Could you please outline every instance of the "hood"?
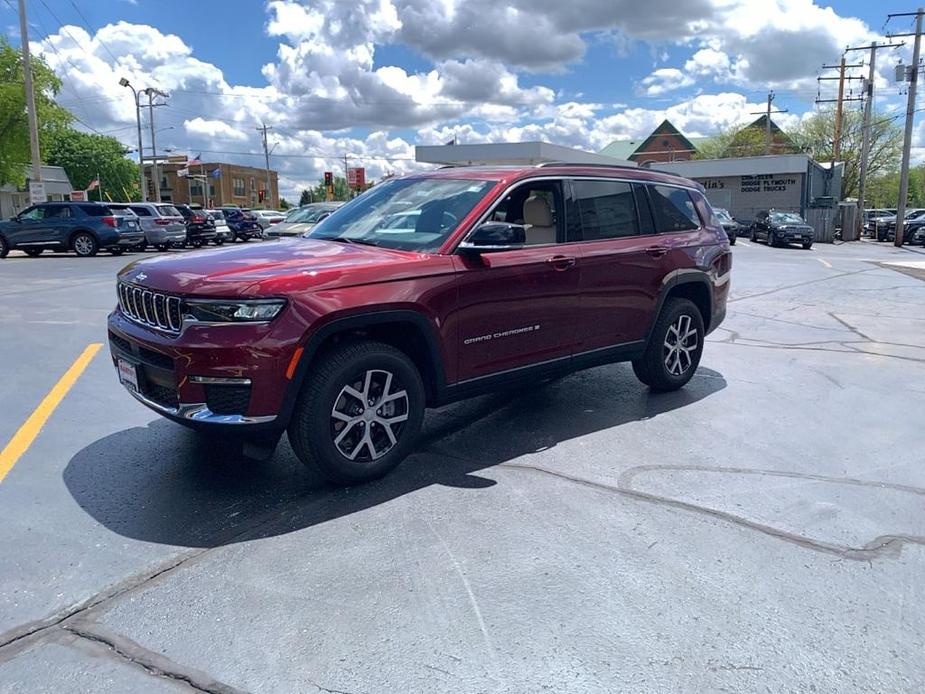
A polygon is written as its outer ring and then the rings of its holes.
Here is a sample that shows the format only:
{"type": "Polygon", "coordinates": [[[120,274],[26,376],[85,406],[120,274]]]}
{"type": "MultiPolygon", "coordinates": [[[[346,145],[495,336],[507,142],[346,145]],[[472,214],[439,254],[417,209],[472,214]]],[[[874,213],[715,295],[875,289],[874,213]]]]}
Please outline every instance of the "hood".
{"type": "Polygon", "coordinates": [[[353,244],[307,239],[286,239],[282,240],[152,257],[130,264],[118,274],[119,279],[170,293],[192,296],[249,297],[280,295],[312,289],[347,286],[400,279],[426,273],[426,265],[435,263],[452,265],[450,258],[353,244]]]}
{"type": "Polygon", "coordinates": [[[297,223],[289,222],[280,222],[270,227],[269,231],[287,235],[299,235],[311,230],[316,225],[313,223],[301,222],[297,223]]]}

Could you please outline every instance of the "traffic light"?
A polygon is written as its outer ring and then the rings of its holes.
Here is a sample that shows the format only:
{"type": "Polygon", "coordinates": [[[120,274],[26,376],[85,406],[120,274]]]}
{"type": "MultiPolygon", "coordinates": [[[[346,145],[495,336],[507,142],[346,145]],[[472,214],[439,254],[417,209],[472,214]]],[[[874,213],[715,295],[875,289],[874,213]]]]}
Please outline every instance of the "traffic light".
{"type": "Polygon", "coordinates": [[[329,172],[324,172],[324,186],[329,187],[333,186],[333,173],[328,171],[329,172]]]}
{"type": "Polygon", "coordinates": [[[258,200],[260,203],[264,202],[265,196],[265,191],[261,189],[261,190],[258,191],[258,200]]]}

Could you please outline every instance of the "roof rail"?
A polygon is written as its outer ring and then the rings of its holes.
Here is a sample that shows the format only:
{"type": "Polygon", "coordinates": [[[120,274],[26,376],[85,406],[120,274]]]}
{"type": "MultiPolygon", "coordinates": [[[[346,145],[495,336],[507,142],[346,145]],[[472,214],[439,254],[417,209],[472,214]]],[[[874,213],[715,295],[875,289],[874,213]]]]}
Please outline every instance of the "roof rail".
{"type": "Polygon", "coordinates": [[[620,164],[602,164],[558,161],[553,161],[549,162],[543,162],[535,165],[536,168],[553,167],[553,166],[562,167],[595,167],[619,169],[623,170],[646,171],[683,178],[684,176],[675,172],[652,168],[642,165],[631,166],[620,164]]]}
{"type": "Polygon", "coordinates": [[[553,166],[562,167],[598,167],[624,169],[637,169],[642,168],[634,165],[620,164],[599,163],[581,162],[550,161],[548,162],[542,162],[535,165],[536,168],[553,167],[553,166]]]}

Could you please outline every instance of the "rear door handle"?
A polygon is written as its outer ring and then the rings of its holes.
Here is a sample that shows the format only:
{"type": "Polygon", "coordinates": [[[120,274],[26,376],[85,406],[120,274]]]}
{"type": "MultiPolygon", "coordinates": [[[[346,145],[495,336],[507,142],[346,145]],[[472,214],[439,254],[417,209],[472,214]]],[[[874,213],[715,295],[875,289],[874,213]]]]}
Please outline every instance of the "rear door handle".
{"type": "Polygon", "coordinates": [[[650,247],[645,249],[645,251],[648,255],[652,257],[659,258],[667,254],[669,249],[664,246],[659,246],[655,247],[650,247]]]}
{"type": "Polygon", "coordinates": [[[570,257],[561,255],[557,255],[547,259],[545,262],[556,270],[561,271],[565,270],[575,265],[576,261],[576,257],[570,257]]]}

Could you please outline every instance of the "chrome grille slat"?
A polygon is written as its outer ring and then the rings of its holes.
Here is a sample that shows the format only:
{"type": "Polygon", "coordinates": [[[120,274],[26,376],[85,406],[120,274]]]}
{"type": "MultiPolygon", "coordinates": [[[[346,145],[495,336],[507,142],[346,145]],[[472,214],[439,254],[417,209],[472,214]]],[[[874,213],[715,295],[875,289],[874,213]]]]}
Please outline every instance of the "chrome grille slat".
{"type": "Polygon", "coordinates": [[[182,328],[181,299],[178,297],[120,282],[118,286],[118,295],[120,308],[125,316],[137,323],[178,335],[182,328]]]}

